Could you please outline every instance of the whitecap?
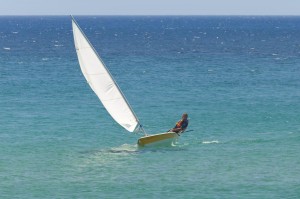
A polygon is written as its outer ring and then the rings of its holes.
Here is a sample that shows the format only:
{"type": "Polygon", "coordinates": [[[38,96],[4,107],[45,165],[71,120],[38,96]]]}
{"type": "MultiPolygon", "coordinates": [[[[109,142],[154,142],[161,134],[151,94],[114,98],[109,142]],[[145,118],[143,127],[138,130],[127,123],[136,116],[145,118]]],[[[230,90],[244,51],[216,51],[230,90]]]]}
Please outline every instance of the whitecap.
{"type": "Polygon", "coordinates": [[[216,140],[212,140],[214,141],[204,141],[201,143],[206,144],[218,144],[220,142],[216,140]]]}
{"type": "Polygon", "coordinates": [[[49,60],[49,58],[42,58],[43,61],[45,61],[49,60]]]}
{"type": "Polygon", "coordinates": [[[11,48],[7,47],[2,48],[5,50],[11,50],[11,48]]]}
{"type": "Polygon", "coordinates": [[[14,34],[18,34],[18,32],[11,32],[14,34]]]}
{"type": "Polygon", "coordinates": [[[64,45],[60,44],[56,44],[53,46],[58,47],[62,47],[64,45]]]}

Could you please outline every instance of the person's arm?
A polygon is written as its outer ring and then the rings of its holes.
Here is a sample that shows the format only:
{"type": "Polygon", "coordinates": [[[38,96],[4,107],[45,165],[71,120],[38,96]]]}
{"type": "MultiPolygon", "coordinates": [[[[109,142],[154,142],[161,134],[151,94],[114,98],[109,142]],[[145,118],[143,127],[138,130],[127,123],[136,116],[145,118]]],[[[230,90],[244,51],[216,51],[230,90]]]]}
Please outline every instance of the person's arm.
{"type": "Polygon", "coordinates": [[[178,128],[174,128],[171,130],[176,131],[182,131],[182,128],[180,127],[178,128]]]}
{"type": "Polygon", "coordinates": [[[182,132],[183,132],[187,129],[188,125],[188,121],[187,121],[183,123],[181,127],[182,132]]]}

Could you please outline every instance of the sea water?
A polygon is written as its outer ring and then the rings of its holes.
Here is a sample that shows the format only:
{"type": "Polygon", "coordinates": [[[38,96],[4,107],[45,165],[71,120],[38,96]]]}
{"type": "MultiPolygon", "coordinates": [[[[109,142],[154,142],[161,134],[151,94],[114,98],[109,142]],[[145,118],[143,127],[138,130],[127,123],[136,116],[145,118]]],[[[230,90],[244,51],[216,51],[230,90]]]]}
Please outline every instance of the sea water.
{"type": "Polygon", "coordinates": [[[148,134],[160,133],[171,128],[184,112],[188,112],[190,123],[188,129],[193,130],[182,135],[175,145],[167,147],[138,148],[136,142],[141,135],[129,133],[113,121],[87,83],[80,70],[74,45],[70,17],[51,17],[47,16],[25,17],[0,17],[0,198],[229,198],[300,198],[300,17],[222,17],[154,16],[107,17],[101,16],[75,17],[118,83],[148,134]]]}

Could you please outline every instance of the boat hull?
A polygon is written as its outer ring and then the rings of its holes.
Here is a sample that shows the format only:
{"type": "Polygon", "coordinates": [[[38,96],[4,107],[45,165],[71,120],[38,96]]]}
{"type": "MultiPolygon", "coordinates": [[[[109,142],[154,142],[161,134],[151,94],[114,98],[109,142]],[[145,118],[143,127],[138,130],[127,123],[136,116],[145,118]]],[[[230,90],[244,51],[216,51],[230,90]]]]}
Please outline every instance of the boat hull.
{"type": "Polygon", "coordinates": [[[180,135],[174,132],[166,132],[164,133],[156,134],[152,135],[148,135],[140,138],[138,141],[138,145],[141,146],[155,145],[160,144],[171,143],[180,135]]]}

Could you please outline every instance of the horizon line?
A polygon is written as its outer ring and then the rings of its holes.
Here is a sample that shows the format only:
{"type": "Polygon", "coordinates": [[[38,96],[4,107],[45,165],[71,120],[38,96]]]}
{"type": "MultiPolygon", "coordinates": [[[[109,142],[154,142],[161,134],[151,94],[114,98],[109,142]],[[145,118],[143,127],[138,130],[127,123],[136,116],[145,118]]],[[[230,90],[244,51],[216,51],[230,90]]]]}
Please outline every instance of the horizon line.
{"type": "Polygon", "coordinates": [[[236,17],[234,16],[240,17],[238,16],[245,17],[290,17],[300,17],[300,14],[275,14],[230,14],[131,14],[133,15],[129,14],[44,14],[46,15],[38,14],[3,14],[5,15],[0,14],[0,17],[14,16],[18,17],[27,16],[71,16],[69,15],[78,16],[211,16],[220,17],[225,16],[229,16],[236,17]]]}

